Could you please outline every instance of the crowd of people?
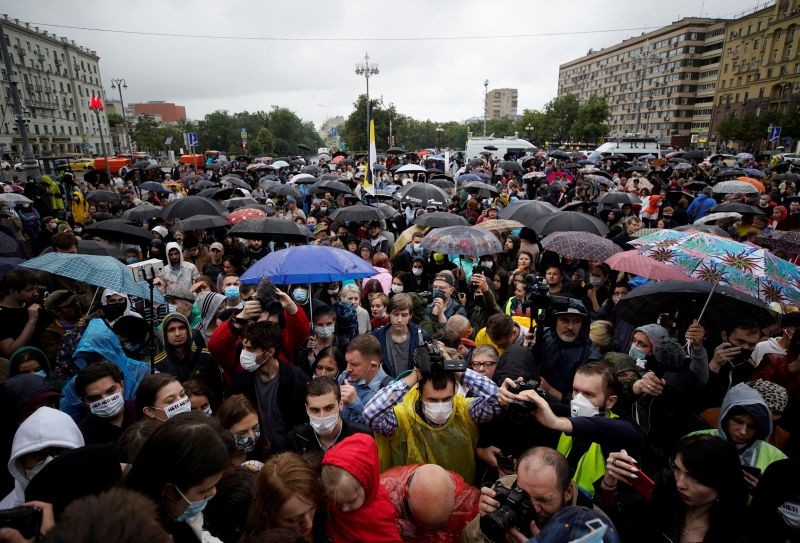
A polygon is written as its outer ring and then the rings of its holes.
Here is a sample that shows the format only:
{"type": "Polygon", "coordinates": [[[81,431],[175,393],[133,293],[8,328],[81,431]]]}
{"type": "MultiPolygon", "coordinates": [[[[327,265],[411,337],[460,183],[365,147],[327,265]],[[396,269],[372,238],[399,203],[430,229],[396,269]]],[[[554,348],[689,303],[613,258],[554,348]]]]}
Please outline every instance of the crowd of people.
{"type": "Polygon", "coordinates": [[[391,542],[567,541],[783,542],[800,540],[800,312],[789,301],[761,308],[774,318],[768,323],[744,309],[712,320],[681,306],[643,322],[616,308],[653,281],[593,260],[564,256],[545,248],[548,234],[512,211],[536,202],[553,212],[591,215],[620,250],[634,250],[639,235],[674,229],[769,245],[780,258],[793,262],[800,249],[789,237],[800,224],[799,180],[791,165],[739,157],[608,158],[593,163],[559,153],[443,162],[432,154],[409,152],[382,156],[366,176],[365,157],[325,156],[273,165],[244,157],[208,166],[204,174],[176,166],[168,172],[135,170],[108,179],[95,172],[9,181],[0,195],[0,234],[4,235],[0,308],[0,442],[3,494],[0,540],[236,542],[391,542]],[[76,255],[90,250],[132,265],[156,258],[165,270],[153,282],[164,303],[38,270],[27,261],[48,252],[76,255]],[[371,277],[285,284],[274,276],[245,280],[247,271],[272,254],[308,244],[346,251],[375,270],[371,277]],[[446,254],[425,248],[436,226],[424,226],[428,215],[465,229],[484,225],[502,250],[446,254]],[[227,225],[185,226],[200,217],[167,213],[181,202],[209,199],[233,225],[269,216],[297,223],[293,234],[268,231],[238,235],[227,225]],[[410,187],[425,184],[442,192],[443,201],[407,198],[410,187]],[[720,182],[743,177],[754,190],[716,191],[720,182]],[[366,204],[381,216],[349,215],[347,208],[366,204]]]}

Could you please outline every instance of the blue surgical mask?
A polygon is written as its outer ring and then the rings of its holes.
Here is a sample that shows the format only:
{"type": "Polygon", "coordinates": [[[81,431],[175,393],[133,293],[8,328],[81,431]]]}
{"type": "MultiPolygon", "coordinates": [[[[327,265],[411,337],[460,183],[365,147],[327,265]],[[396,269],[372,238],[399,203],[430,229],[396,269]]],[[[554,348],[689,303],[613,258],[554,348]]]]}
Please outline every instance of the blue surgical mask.
{"type": "Polygon", "coordinates": [[[126,263],[129,264],[134,264],[138,262],[138,260],[135,256],[131,256],[126,258],[126,263]]]}
{"type": "Polygon", "coordinates": [[[175,487],[182,498],[189,504],[186,510],[177,517],[176,522],[184,522],[194,517],[203,511],[213,496],[197,501],[191,502],[176,485],[175,487]]]}
{"type": "Polygon", "coordinates": [[[232,286],[228,286],[224,289],[224,293],[227,299],[234,300],[238,298],[240,294],[239,287],[235,285],[230,285],[232,286]]]}
{"type": "Polygon", "coordinates": [[[631,345],[628,355],[635,360],[641,360],[646,359],[647,353],[640,348],[635,345],[631,345]]]}
{"type": "Polygon", "coordinates": [[[302,304],[306,302],[308,298],[308,290],[301,288],[295,288],[292,292],[292,297],[295,302],[302,304]]]}
{"type": "Polygon", "coordinates": [[[33,373],[43,378],[47,378],[47,373],[43,369],[36,372],[33,373]]]}

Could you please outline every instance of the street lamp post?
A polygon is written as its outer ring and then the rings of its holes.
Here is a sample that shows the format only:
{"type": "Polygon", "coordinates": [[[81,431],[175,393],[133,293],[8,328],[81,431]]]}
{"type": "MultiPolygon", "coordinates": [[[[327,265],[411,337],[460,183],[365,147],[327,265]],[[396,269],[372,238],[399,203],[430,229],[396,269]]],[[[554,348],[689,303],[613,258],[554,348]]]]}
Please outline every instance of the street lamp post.
{"type": "Polygon", "coordinates": [[[368,53],[365,53],[364,62],[363,64],[357,64],[355,68],[355,73],[358,75],[364,76],[366,81],[366,109],[367,149],[369,149],[370,141],[370,110],[369,87],[369,79],[371,76],[379,74],[379,68],[377,64],[370,64],[368,53]]]}
{"type": "Polygon", "coordinates": [[[488,88],[489,82],[487,78],[484,82],[485,91],[484,96],[484,104],[483,127],[483,136],[486,137],[487,126],[488,104],[488,88]]]}
{"type": "Polygon", "coordinates": [[[531,124],[527,124],[525,127],[526,133],[527,131],[529,142],[532,138],[532,134],[531,134],[534,128],[531,124]]]}
{"type": "Polygon", "coordinates": [[[640,90],[639,101],[637,111],[637,115],[636,130],[637,134],[641,132],[641,118],[644,94],[644,88],[646,76],[646,72],[650,62],[659,62],[662,60],[660,56],[653,53],[649,54],[641,53],[637,57],[637,61],[642,64],[640,83],[640,90]]]}
{"type": "Polygon", "coordinates": [[[104,142],[102,126],[100,119],[100,113],[104,108],[102,100],[100,96],[93,96],[90,98],[89,108],[95,113],[100,134],[100,142],[105,163],[105,168],[108,181],[111,182],[110,167],[107,153],[104,142]]]}
{"type": "Polygon", "coordinates": [[[125,137],[127,143],[128,149],[128,153],[132,155],[132,147],[128,129],[127,118],[123,99],[122,90],[123,88],[127,89],[127,85],[125,79],[120,78],[118,79],[111,79],[111,88],[114,89],[114,88],[118,89],[120,100],[123,119],[123,125],[125,137]]]}
{"type": "Polygon", "coordinates": [[[437,125],[435,129],[436,135],[436,148],[439,149],[440,143],[440,134],[445,131],[444,130],[442,126],[437,125]]]}

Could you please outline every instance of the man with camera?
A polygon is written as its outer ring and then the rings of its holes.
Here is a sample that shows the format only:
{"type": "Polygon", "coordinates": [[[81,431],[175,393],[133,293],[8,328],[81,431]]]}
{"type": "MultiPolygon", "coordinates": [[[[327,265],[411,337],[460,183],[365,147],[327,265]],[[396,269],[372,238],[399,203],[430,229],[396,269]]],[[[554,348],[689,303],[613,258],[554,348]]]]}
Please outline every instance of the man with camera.
{"type": "Polygon", "coordinates": [[[488,345],[493,347],[498,351],[498,356],[502,356],[505,350],[512,345],[527,345],[526,338],[528,334],[528,329],[514,321],[510,316],[500,313],[490,316],[486,324],[486,327],[478,331],[474,342],[479,346],[488,345]]]}
{"type": "Polygon", "coordinates": [[[507,378],[500,389],[499,401],[505,408],[513,404],[531,404],[531,413],[542,426],[561,432],[556,449],[568,459],[576,486],[587,495],[594,495],[594,485],[605,473],[605,457],[609,452],[623,449],[641,451],[644,446],[644,434],[635,423],[621,419],[611,411],[618,399],[617,385],[613,371],[609,365],[599,362],[591,362],[578,367],[574,377],[569,412],[562,416],[555,414],[553,410],[564,411],[562,404],[550,405],[538,390],[529,389],[516,393],[517,383],[507,378]]]}
{"type": "Polygon", "coordinates": [[[286,293],[276,288],[270,281],[262,281],[255,296],[245,302],[242,310],[234,315],[226,322],[217,327],[208,342],[208,349],[214,359],[221,366],[226,381],[230,383],[236,375],[243,371],[239,363],[239,356],[241,349],[241,339],[248,327],[257,321],[271,321],[279,324],[281,329],[281,348],[278,356],[293,365],[300,343],[311,334],[309,322],[302,309],[298,307],[286,293]]]}
{"type": "Polygon", "coordinates": [[[428,343],[419,347],[414,358],[415,371],[376,393],[364,408],[364,418],[376,434],[382,470],[394,466],[421,463],[435,463],[462,476],[467,482],[475,479],[475,453],[478,436],[478,424],[492,419],[500,413],[497,385],[489,379],[470,369],[461,360],[451,360],[441,344],[428,343]],[[468,398],[456,393],[459,383],[475,396],[468,398]]]}
{"type": "Polygon", "coordinates": [[[468,524],[461,535],[461,543],[481,543],[487,540],[493,542],[525,542],[538,533],[556,513],[564,507],[578,504],[591,506],[591,501],[586,499],[579,493],[570,477],[570,467],[566,458],[557,451],[547,447],[535,447],[522,452],[516,468],[516,474],[503,476],[490,487],[481,488],[479,515],[468,524]]]}

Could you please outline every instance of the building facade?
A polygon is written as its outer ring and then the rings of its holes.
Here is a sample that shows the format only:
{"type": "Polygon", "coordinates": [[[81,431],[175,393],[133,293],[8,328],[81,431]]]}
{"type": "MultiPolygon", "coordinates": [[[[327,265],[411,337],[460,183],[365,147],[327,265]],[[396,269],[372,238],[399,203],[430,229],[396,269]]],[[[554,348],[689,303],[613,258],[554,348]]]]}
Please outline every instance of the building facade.
{"type": "Polygon", "coordinates": [[[485,98],[485,116],[487,120],[508,119],[512,119],[517,116],[518,98],[518,90],[510,88],[502,88],[488,91],[485,98]]]}
{"type": "MultiPolygon", "coordinates": [[[[65,37],[61,37],[3,14],[2,23],[10,59],[18,80],[17,86],[23,107],[23,115],[28,122],[28,134],[35,156],[60,156],[73,153],[89,155],[113,152],[108,123],[105,111],[100,112],[99,119],[89,106],[91,96],[104,96],[98,56],[95,51],[79,45],[65,37]],[[101,130],[106,148],[101,148],[101,130]]],[[[2,116],[0,123],[0,154],[8,159],[22,156],[21,141],[18,132],[10,93],[9,78],[4,65],[0,65],[0,112],[2,116]]]]}
{"type": "Polygon", "coordinates": [[[783,112],[796,111],[800,101],[800,0],[779,0],[773,4],[729,22],[726,29],[726,38],[719,77],[714,99],[713,133],[718,138],[718,124],[729,115],[753,114],[759,116],[768,111],[775,110],[783,112]]]}
{"type": "Polygon", "coordinates": [[[594,95],[606,95],[610,109],[610,132],[612,136],[638,135],[644,137],[656,137],[665,145],[687,146],[690,142],[699,143],[707,140],[710,126],[716,80],[725,37],[725,21],[720,19],[684,18],[668,26],[625,40],[618,44],[596,51],[590,49],[587,55],[559,66],[558,96],[573,94],[583,103],[594,95]]]}
{"type": "Polygon", "coordinates": [[[186,107],[161,101],[151,101],[144,103],[134,103],[130,105],[133,117],[138,117],[142,115],[147,115],[160,118],[162,123],[169,124],[174,124],[180,121],[187,121],[186,107]]]}

